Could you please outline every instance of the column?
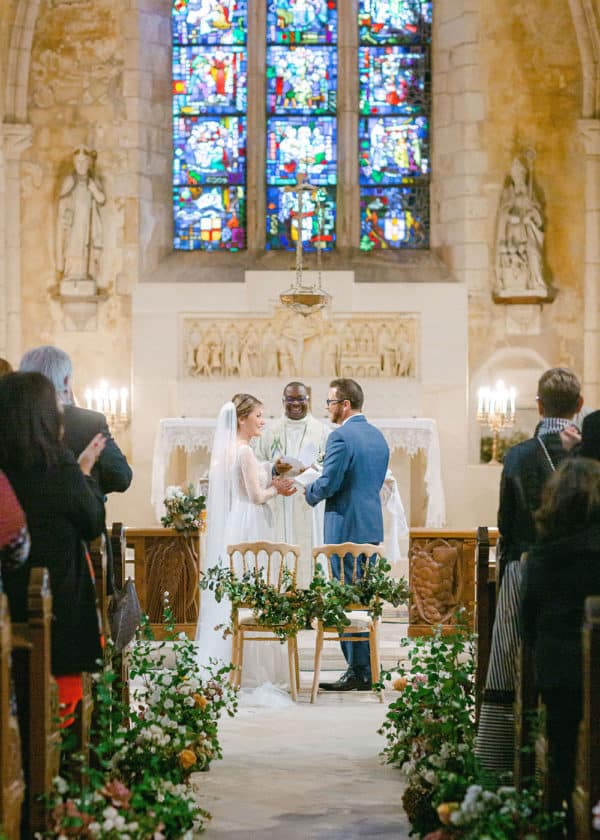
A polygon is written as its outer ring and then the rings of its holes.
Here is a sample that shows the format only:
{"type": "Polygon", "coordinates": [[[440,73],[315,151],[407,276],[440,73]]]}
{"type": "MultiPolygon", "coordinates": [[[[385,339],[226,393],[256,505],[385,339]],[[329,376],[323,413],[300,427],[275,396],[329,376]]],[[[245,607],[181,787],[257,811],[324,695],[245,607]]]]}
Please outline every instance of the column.
{"type": "Polygon", "coordinates": [[[600,284],[600,120],[582,119],[578,124],[585,152],[585,233],[584,272],[584,329],[583,392],[587,405],[596,408],[600,397],[599,378],[600,334],[599,290],[600,284]]]}
{"type": "Polygon", "coordinates": [[[0,211],[3,215],[4,241],[4,285],[0,284],[0,325],[4,327],[4,332],[0,337],[0,346],[5,354],[13,364],[18,363],[21,355],[21,234],[20,161],[22,153],[32,144],[32,125],[25,123],[3,123],[4,149],[4,202],[0,207],[0,211]]]}

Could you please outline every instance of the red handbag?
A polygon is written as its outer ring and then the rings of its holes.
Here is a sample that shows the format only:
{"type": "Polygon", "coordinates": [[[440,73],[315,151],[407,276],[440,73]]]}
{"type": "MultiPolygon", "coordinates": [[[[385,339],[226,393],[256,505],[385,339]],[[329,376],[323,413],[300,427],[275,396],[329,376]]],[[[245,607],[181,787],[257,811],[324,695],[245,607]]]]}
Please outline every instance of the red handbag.
{"type": "Polygon", "coordinates": [[[25,562],[29,551],[30,542],[24,513],[11,485],[4,473],[0,469],[0,555],[3,571],[9,571],[25,562]]]}

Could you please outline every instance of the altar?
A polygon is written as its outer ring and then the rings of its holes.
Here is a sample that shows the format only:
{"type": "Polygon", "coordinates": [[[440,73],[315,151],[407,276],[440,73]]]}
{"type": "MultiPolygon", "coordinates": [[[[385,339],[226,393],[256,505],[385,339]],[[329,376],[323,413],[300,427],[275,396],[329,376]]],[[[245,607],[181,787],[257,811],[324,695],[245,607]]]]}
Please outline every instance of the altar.
{"type": "MultiPolygon", "coordinates": [[[[426,461],[423,479],[427,499],[424,523],[425,527],[441,527],[445,525],[445,499],[442,479],[439,437],[435,420],[430,418],[397,418],[393,419],[375,419],[371,421],[381,430],[390,448],[391,456],[399,449],[412,458],[422,451],[426,461]]],[[[155,440],[152,468],[152,481],[151,500],[158,522],[164,513],[164,501],[167,474],[172,453],[179,448],[189,455],[201,449],[210,454],[216,422],[214,418],[166,418],[160,420],[155,440]]],[[[186,480],[197,482],[200,476],[188,475],[186,480]]]]}

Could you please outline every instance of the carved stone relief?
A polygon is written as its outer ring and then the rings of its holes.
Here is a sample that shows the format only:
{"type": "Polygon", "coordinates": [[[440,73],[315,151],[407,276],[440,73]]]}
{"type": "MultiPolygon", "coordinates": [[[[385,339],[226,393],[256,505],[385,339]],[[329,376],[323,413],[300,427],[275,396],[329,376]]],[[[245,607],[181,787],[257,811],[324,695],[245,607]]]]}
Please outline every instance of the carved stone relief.
{"type": "Polygon", "coordinates": [[[374,315],[325,318],[320,312],[306,318],[284,310],[277,310],[272,317],[256,318],[206,318],[185,316],[181,324],[183,373],[190,377],[215,378],[242,377],[290,377],[308,375],[339,376],[357,378],[381,377],[394,378],[413,378],[417,377],[419,321],[415,314],[374,315]]]}

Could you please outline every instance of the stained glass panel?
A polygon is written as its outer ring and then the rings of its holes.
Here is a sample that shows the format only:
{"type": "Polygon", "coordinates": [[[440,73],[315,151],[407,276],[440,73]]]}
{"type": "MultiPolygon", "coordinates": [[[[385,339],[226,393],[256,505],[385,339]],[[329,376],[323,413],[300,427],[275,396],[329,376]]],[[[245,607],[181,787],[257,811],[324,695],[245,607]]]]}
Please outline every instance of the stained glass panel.
{"type": "MultiPolygon", "coordinates": [[[[317,193],[321,209],[317,208],[317,196],[303,193],[303,209],[302,231],[303,251],[316,251],[316,245],[321,241],[324,251],[333,248],[335,240],[335,189],[319,188],[317,193]]],[[[298,236],[298,221],[294,216],[298,209],[298,200],[297,193],[283,188],[267,187],[267,248],[295,250],[298,236]]]]}
{"type": "Polygon", "coordinates": [[[360,111],[364,114],[409,114],[421,112],[429,99],[428,58],[428,51],[418,47],[405,48],[404,47],[359,47],[360,105],[360,111]]]}
{"type": "Polygon", "coordinates": [[[306,173],[309,183],[317,185],[332,185],[336,183],[336,121],[334,117],[320,117],[308,120],[300,118],[279,119],[273,118],[268,120],[267,131],[267,149],[266,162],[268,183],[272,185],[295,184],[299,171],[306,173]]]}
{"type": "Polygon", "coordinates": [[[246,146],[245,118],[236,117],[182,117],[174,120],[174,184],[181,185],[216,184],[240,184],[244,182],[246,146]]]}
{"type": "Polygon", "coordinates": [[[216,251],[220,250],[237,251],[244,247],[245,233],[243,223],[245,216],[245,196],[243,187],[226,187],[201,186],[197,187],[174,187],[175,232],[174,245],[175,249],[216,251]]]}
{"type": "Polygon", "coordinates": [[[269,0],[267,10],[267,42],[272,43],[278,43],[290,45],[297,44],[326,44],[335,43],[337,36],[337,0],[269,0]]]}
{"type": "Polygon", "coordinates": [[[395,249],[406,248],[422,249],[428,247],[429,217],[429,204],[428,187],[362,188],[361,195],[361,230],[360,249],[366,251],[391,248],[395,249]]]}
{"type": "Polygon", "coordinates": [[[337,65],[337,52],[331,49],[316,47],[298,47],[291,49],[284,47],[269,47],[267,51],[267,106],[269,113],[288,114],[335,113],[336,107],[337,65]]]}
{"type": "Polygon", "coordinates": [[[432,4],[431,0],[359,0],[359,35],[361,44],[407,44],[429,42],[431,38],[432,4]]]}
{"type": "Polygon", "coordinates": [[[173,115],[195,115],[203,113],[244,113],[246,109],[246,53],[244,48],[238,47],[223,48],[185,47],[173,47],[173,115]]]}
{"type": "Polygon", "coordinates": [[[408,177],[412,179],[426,176],[429,171],[429,151],[428,122],[426,117],[418,117],[413,119],[380,118],[360,119],[359,124],[359,150],[360,180],[361,184],[398,184],[408,177]]]}
{"type": "Polygon", "coordinates": [[[172,11],[173,42],[178,45],[197,44],[244,44],[246,39],[246,26],[247,0],[174,0],[172,11]]]}

